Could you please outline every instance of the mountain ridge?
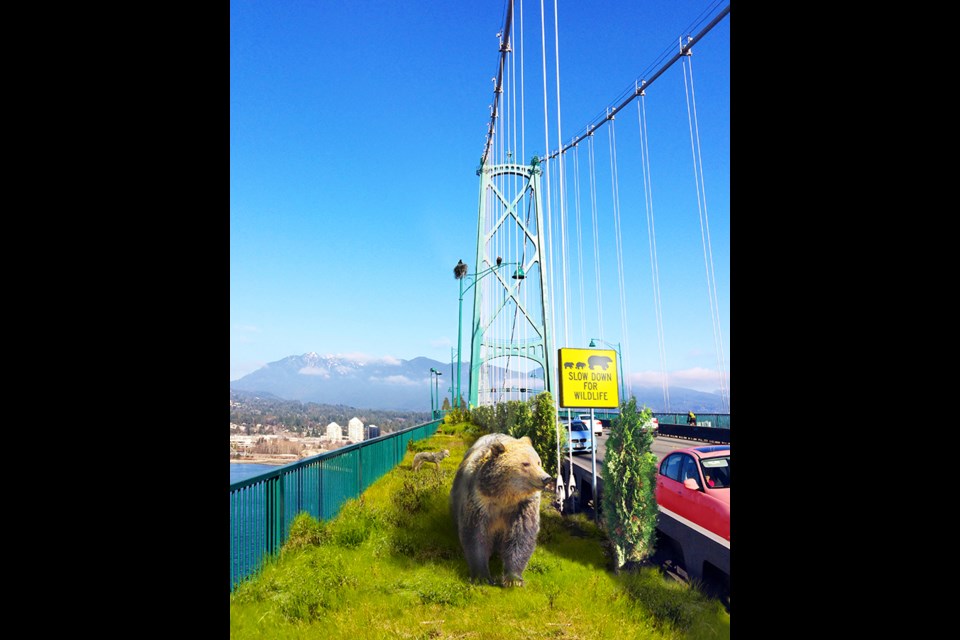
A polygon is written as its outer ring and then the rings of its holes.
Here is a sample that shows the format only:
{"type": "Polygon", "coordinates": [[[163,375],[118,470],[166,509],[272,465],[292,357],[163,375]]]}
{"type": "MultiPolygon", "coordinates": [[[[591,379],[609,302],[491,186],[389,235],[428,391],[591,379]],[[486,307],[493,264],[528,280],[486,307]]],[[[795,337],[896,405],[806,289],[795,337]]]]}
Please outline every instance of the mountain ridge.
{"type": "MultiPolygon", "coordinates": [[[[279,399],[338,405],[360,406],[386,410],[430,411],[433,385],[439,387],[440,399],[453,397],[449,387],[455,385],[454,366],[422,356],[407,360],[392,358],[355,358],[310,352],[300,355],[292,355],[271,363],[230,383],[231,390],[267,394],[279,399]],[[431,367],[441,372],[439,380],[434,382],[431,367]]],[[[669,387],[671,412],[722,412],[721,395],[679,387],[669,387]]],[[[632,391],[639,405],[649,406],[655,411],[664,412],[662,388],[633,386],[632,391]]],[[[461,395],[465,398],[468,394],[470,364],[464,361],[461,365],[461,395]]]]}

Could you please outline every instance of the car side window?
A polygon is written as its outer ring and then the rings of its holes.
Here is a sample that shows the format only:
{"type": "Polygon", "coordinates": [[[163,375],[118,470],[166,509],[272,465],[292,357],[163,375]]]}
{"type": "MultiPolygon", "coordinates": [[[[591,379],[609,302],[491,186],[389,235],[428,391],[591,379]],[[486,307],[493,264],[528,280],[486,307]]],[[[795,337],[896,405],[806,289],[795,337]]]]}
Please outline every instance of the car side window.
{"type": "Polygon", "coordinates": [[[692,478],[700,484],[700,478],[697,467],[696,461],[691,456],[683,456],[683,462],[680,474],[680,481],[683,482],[688,478],[692,478]]]}
{"type": "Polygon", "coordinates": [[[665,476],[673,480],[679,481],[679,476],[682,459],[683,456],[679,454],[674,454],[667,457],[661,465],[660,472],[665,476]]]}

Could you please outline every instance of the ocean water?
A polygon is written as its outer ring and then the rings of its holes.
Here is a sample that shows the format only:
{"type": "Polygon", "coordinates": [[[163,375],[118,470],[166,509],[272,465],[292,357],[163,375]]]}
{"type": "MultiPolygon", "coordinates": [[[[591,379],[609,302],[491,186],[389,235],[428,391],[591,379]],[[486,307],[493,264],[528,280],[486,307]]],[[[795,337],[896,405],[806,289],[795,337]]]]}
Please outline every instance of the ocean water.
{"type": "Polygon", "coordinates": [[[230,463],[230,484],[238,481],[247,479],[254,476],[280,468],[280,465],[271,465],[251,463],[230,463]]]}

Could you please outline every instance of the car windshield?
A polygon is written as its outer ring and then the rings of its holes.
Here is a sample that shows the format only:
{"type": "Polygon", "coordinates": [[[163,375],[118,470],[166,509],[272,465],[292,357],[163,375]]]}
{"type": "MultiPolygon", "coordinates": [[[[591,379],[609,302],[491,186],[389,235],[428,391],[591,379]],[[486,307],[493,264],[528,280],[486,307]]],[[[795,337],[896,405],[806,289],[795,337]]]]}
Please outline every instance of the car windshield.
{"type": "Polygon", "coordinates": [[[728,456],[707,458],[700,461],[704,478],[708,488],[729,488],[730,484],[730,457],[728,456]]]}

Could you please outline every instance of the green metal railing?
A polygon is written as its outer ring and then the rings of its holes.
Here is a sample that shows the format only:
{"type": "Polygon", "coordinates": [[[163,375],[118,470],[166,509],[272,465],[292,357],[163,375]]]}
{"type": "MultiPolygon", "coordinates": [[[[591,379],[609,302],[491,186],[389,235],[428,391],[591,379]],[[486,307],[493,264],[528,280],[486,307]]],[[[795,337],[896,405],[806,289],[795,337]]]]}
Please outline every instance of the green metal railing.
{"type": "MultiPolygon", "coordinates": [[[[696,413],[696,419],[702,426],[704,422],[710,422],[709,426],[719,428],[730,429],[730,414],[708,413],[696,413]]],[[[653,416],[657,417],[661,424],[676,424],[687,425],[687,413],[665,413],[655,412],[653,416]]]]}
{"type": "Polygon", "coordinates": [[[345,501],[358,496],[377,480],[401,462],[406,453],[408,442],[433,436],[442,420],[436,420],[302,460],[230,485],[230,523],[231,589],[258,571],[268,557],[278,552],[285,541],[295,515],[305,511],[319,520],[328,520],[337,514],[345,501]]]}
{"type": "MultiPolygon", "coordinates": [[[[730,429],[730,413],[696,413],[696,418],[699,423],[710,422],[709,426],[727,429],[730,429]]],[[[657,418],[661,424],[676,424],[687,425],[687,413],[675,413],[653,412],[653,417],[657,418]]],[[[596,409],[594,414],[597,419],[609,421],[615,418],[619,415],[619,411],[611,411],[603,409],[596,409]]],[[[573,416],[589,412],[589,410],[576,409],[570,411],[573,416]]],[[[559,416],[565,418],[567,409],[560,409],[559,416]]]]}

